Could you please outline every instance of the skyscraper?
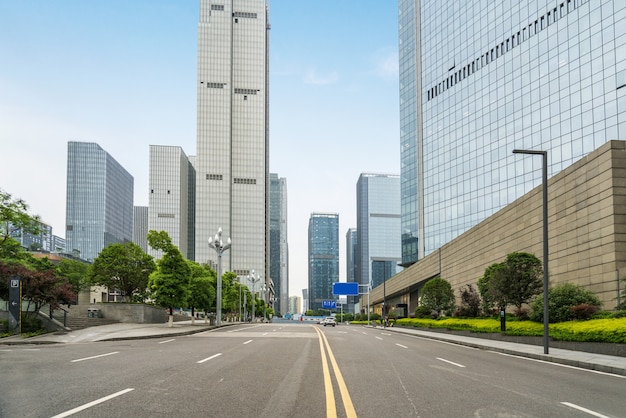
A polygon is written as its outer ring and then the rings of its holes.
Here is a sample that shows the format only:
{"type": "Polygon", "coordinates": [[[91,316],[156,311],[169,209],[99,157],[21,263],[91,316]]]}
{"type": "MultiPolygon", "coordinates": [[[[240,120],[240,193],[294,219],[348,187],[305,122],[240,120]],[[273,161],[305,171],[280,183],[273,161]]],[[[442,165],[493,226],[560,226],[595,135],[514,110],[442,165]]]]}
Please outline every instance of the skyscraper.
{"type": "Polygon", "coordinates": [[[68,145],[66,213],[66,252],[77,253],[80,258],[91,261],[96,258],[102,249],[110,244],[131,241],[133,234],[133,197],[134,179],[117,161],[97,144],[69,141],[68,145]]]}
{"type": "MultiPolygon", "coordinates": [[[[163,231],[167,232],[173,243],[187,259],[194,260],[195,255],[189,248],[189,234],[194,234],[193,221],[190,217],[189,205],[193,205],[193,198],[195,179],[195,171],[181,147],[173,146],[150,145],[149,182],[150,193],[149,197],[148,230],[163,231]]],[[[156,258],[160,258],[162,252],[148,247],[148,253],[156,258]]]]}
{"type": "Polygon", "coordinates": [[[398,265],[401,261],[400,220],[400,179],[398,175],[394,175],[364,173],[359,176],[357,184],[357,230],[356,273],[357,281],[363,285],[371,284],[372,288],[377,287],[400,270],[398,265]]]}
{"type": "Polygon", "coordinates": [[[270,209],[269,214],[270,222],[269,226],[270,234],[270,262],[269,267],[270,277],[274,284],[275,300],[273,305],[275,313],[287,314],[289,307],[288,256],[287,227],[287,187],[285,178],[279,178],[277,174],[271,172],[270,177],[270,209]]]}
{"type": "Polygon", "coordinates": [[[337,298],[332,295],[332,283],[339,281],[339,248],[338,231],[339,215],[334,213],[312,213],[309,220],[308,237],[308,308],[314,310],[322,309],[323,300],[334,300],[337,298]]]}
{"type": "Polygon", "coordinates": [[[268,218],[269,171],[268,156],[268,66],[269,22],[265,0],[224,0],[219,2],[201,0],[198,39],[197,122],[196,175],[196,261],[216,264],[217,255],[207,244],[209,237],[214,236],[220,227],[223,231],[223,239],[232,238],[232,247],[222,256],[222,269],[244,276],[254,270],[266,280],[269,276],[267,247],[269,247],[268,218]]]}
{"type": "Polygon", "coordinates": [[[139,246],[144,252],[148,253],[147,234],[149,230],[148,223],[148,214],[149,210],[148,206],[134,206],[133,213],[133,242],[139,246]]]}
{"type": "Polygon", "coordinates": [[[609,140],[626,138],[626,3],[613,1],[602,2],[585,0],[505,2],[478,0],[463,2],[424,0],[399,0],[399,16],[402,232],[402,261],[406,266],[439,248],[541,183],[541,159],[511,154],[514,148],[548,151],[549,176],[559,172],[609,140]]]}

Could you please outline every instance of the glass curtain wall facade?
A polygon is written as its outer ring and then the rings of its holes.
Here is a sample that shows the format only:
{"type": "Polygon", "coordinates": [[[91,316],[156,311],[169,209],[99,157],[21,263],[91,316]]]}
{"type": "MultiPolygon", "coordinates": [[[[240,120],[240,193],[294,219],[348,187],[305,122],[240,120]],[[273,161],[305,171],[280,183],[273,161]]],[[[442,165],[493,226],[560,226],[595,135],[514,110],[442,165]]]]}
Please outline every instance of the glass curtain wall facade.
{"type": "MultiPolygon", "coordinates": [[[[357,243],[357,228],[349,228],[346,234],[346,282],[358,282],[356,278],[356,265],[357,243]]],[[[355,305],[358,301],[358,296],[347,296],[347,307],[346,312],[355,313],[355,305]]]]}
{"type": "Polygon", "coordinates": [[[144,252],[148,253],[147,234],[149,230],[148,223],[148,206],[134,206],[133,227],[133,242],[139,246],[144,252]]]}
{"type": "Polygon", "coordinates": [[[362,173],[359,178],[357,184],[357,229],[356,276],[360,284],[365,285],[370,284],[372,288],[379,286],[387,279],[399,271],[401,260],[401,248],[400,233],[401,229],[400,202],[400,177],[396,175],[362,173]]]}
{"type": "Polygon", "coordinates": [[[268,263],[269,234],[268,197],[269,192],[268,149],[268,56],[269,30],[268,13],[265,0],[225,0],[218,2],[201,0],[198,33],[197,126],[196,169],[196,262],[217,264],[217,253],[207,245],[208,238],[215,235],[220,227],[223,231],[223,239],[232,238],[232,247],[222,255],[222,271],[233,271],[239,276],[246,276],[253,270],[265,279],[269,276],[268,263]]]}
{"type": "MultiPolygon", "coordinates": [[[[188,206],[190,202],[189,193],[193,186],[189,181],[195,177],[189,160],[181,147],[173,146],[150,145],[149,172],[149,184],[150,192],[149,197],[148,230],[163,231],[167,232],[173,243],[187,259],[194,260],[195,255],[188,249],[190,224],[188,206]]],[[[147,253],[158,259],[162,256],[162,251],[149,248],[147,253]]]]}
{"type": "Polygon", "coordinates": [[[66,203],[66,252],[77,253],[81,259],[92,261],[97,257],[101,250],[110,244],[131,241],[133,236],[133,205],[134,179],[120,164],[97,144],[69,141],[68,146],[66,203]]]}
{"type": "Polygon", "coordinates": [[[309,221],[308,236],[308,303],[309,309],[316,310],[322,309],[323,300],[336,300],[336,297],[332,295],[332,283],[339,281],[339,215],[328,213],[312,213],[309,221]]]}
{"type": "Polygon", "coordinates": [[[287,222],[287,187],[285,178],[279,178],[277,174],[271,172],[270,178],[270,277],[274,284],[274,299],[273,304],[275,313],[283,314],[288,312],[289,302],[288,261],[287,222]]]}
{"type": "Polygon", "coordinates": [[[511,154],[513,149],[548,150],[549,176],[561,171],[608,140],[626,138],[626,45],[626,3],[620,1],[566,0],[562,1],[530,0],[525,2],[474,0],[463,2],[417,1],[399,0],[402,158],[402,202],[403,230],[414,219],[420,219],[418,247],[420,255],[431,253],[541,183],[541,159],[511,154]],[[416,196],[420,204],[413,206],[411,196],[416,196]],[[412,91],[419,106],[410,101],[412,91]]]}

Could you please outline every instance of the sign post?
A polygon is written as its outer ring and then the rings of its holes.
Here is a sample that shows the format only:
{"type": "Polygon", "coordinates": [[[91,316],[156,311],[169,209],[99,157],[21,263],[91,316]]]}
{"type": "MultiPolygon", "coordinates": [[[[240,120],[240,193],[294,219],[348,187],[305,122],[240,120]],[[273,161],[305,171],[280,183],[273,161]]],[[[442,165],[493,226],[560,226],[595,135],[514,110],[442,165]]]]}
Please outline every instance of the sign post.
{"type": "Polygon", "coordinates": [[[9,332],[14,332],[21,333],[21,306],[22,308],[21,299],[21,277],[10,277],[9,298],[9,332]]]}

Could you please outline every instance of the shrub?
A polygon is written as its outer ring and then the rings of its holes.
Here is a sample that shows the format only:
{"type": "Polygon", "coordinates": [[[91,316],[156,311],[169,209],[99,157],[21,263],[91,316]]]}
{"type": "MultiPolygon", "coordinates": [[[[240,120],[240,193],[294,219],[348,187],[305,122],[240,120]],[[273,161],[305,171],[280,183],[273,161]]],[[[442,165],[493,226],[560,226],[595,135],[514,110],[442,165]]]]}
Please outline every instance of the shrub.
{"type": "MultiPolygon", "coordinates": [[[[549,322],[553,323],[569,321],[576,319],[574,312],[571,307],[582,304],[587,304],[599,308],[601,303],[598,297],[590,291],[579,286],[569,283],[564,283],[549,289],[548,294],[549,322]]],[[[531,305],[532,311],[529,319],[538,322],[543,322],[543,298],[537,298],[531,305]]]]}
{"type": "Polygon", "coordinates": [[[422,288],[422,294],[420,303],[435,311],[439,314],[443,311],[444,312],[452,311],[454,308],[454,303],[455,299],[453,290],[449,282],[441,278],[434,278],[427,281],[422,288]]]}
{"type": "Polygon", "coordinates": [[[471,317],[477,317],[480,312],[481,301],[480,297],[478,293],[471,284],[468,284],[466,288],[459,289],[461,300],[461,305],[455,309],[454,316],[471,317]]]}
{"type": "Polygon", "coordinates": [[[521,308],[515,307],[513,312],[515,317],[519,320],[527,320],[529,317],[529,310],[526,308],[521,308]]]}
{"type": "Polygon", "coordinates": [[[415,310],[414,314],[415,318],[431,318],[432,309],[429,308],[423,305],[419,305],[415,310]]]}
{"type": "Polygon", "coordinates": [[[579,304],[572,307],[571,308],[573,314],[575,319],[580,320],[587,320],[591,318],[598,310],[598,306],[591,305],[584,303],[583,304],[579,304]]]}

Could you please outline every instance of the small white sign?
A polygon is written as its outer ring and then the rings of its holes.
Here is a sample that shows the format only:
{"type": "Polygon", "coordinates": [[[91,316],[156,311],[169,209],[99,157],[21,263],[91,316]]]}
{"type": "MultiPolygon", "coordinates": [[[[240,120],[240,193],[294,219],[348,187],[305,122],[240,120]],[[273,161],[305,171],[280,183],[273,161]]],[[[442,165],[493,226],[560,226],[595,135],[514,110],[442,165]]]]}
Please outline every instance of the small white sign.
{"type": "Polygon", "coordinates": [[[19,280],[11,280],[11,287],[19,287],[19,280]]]}

